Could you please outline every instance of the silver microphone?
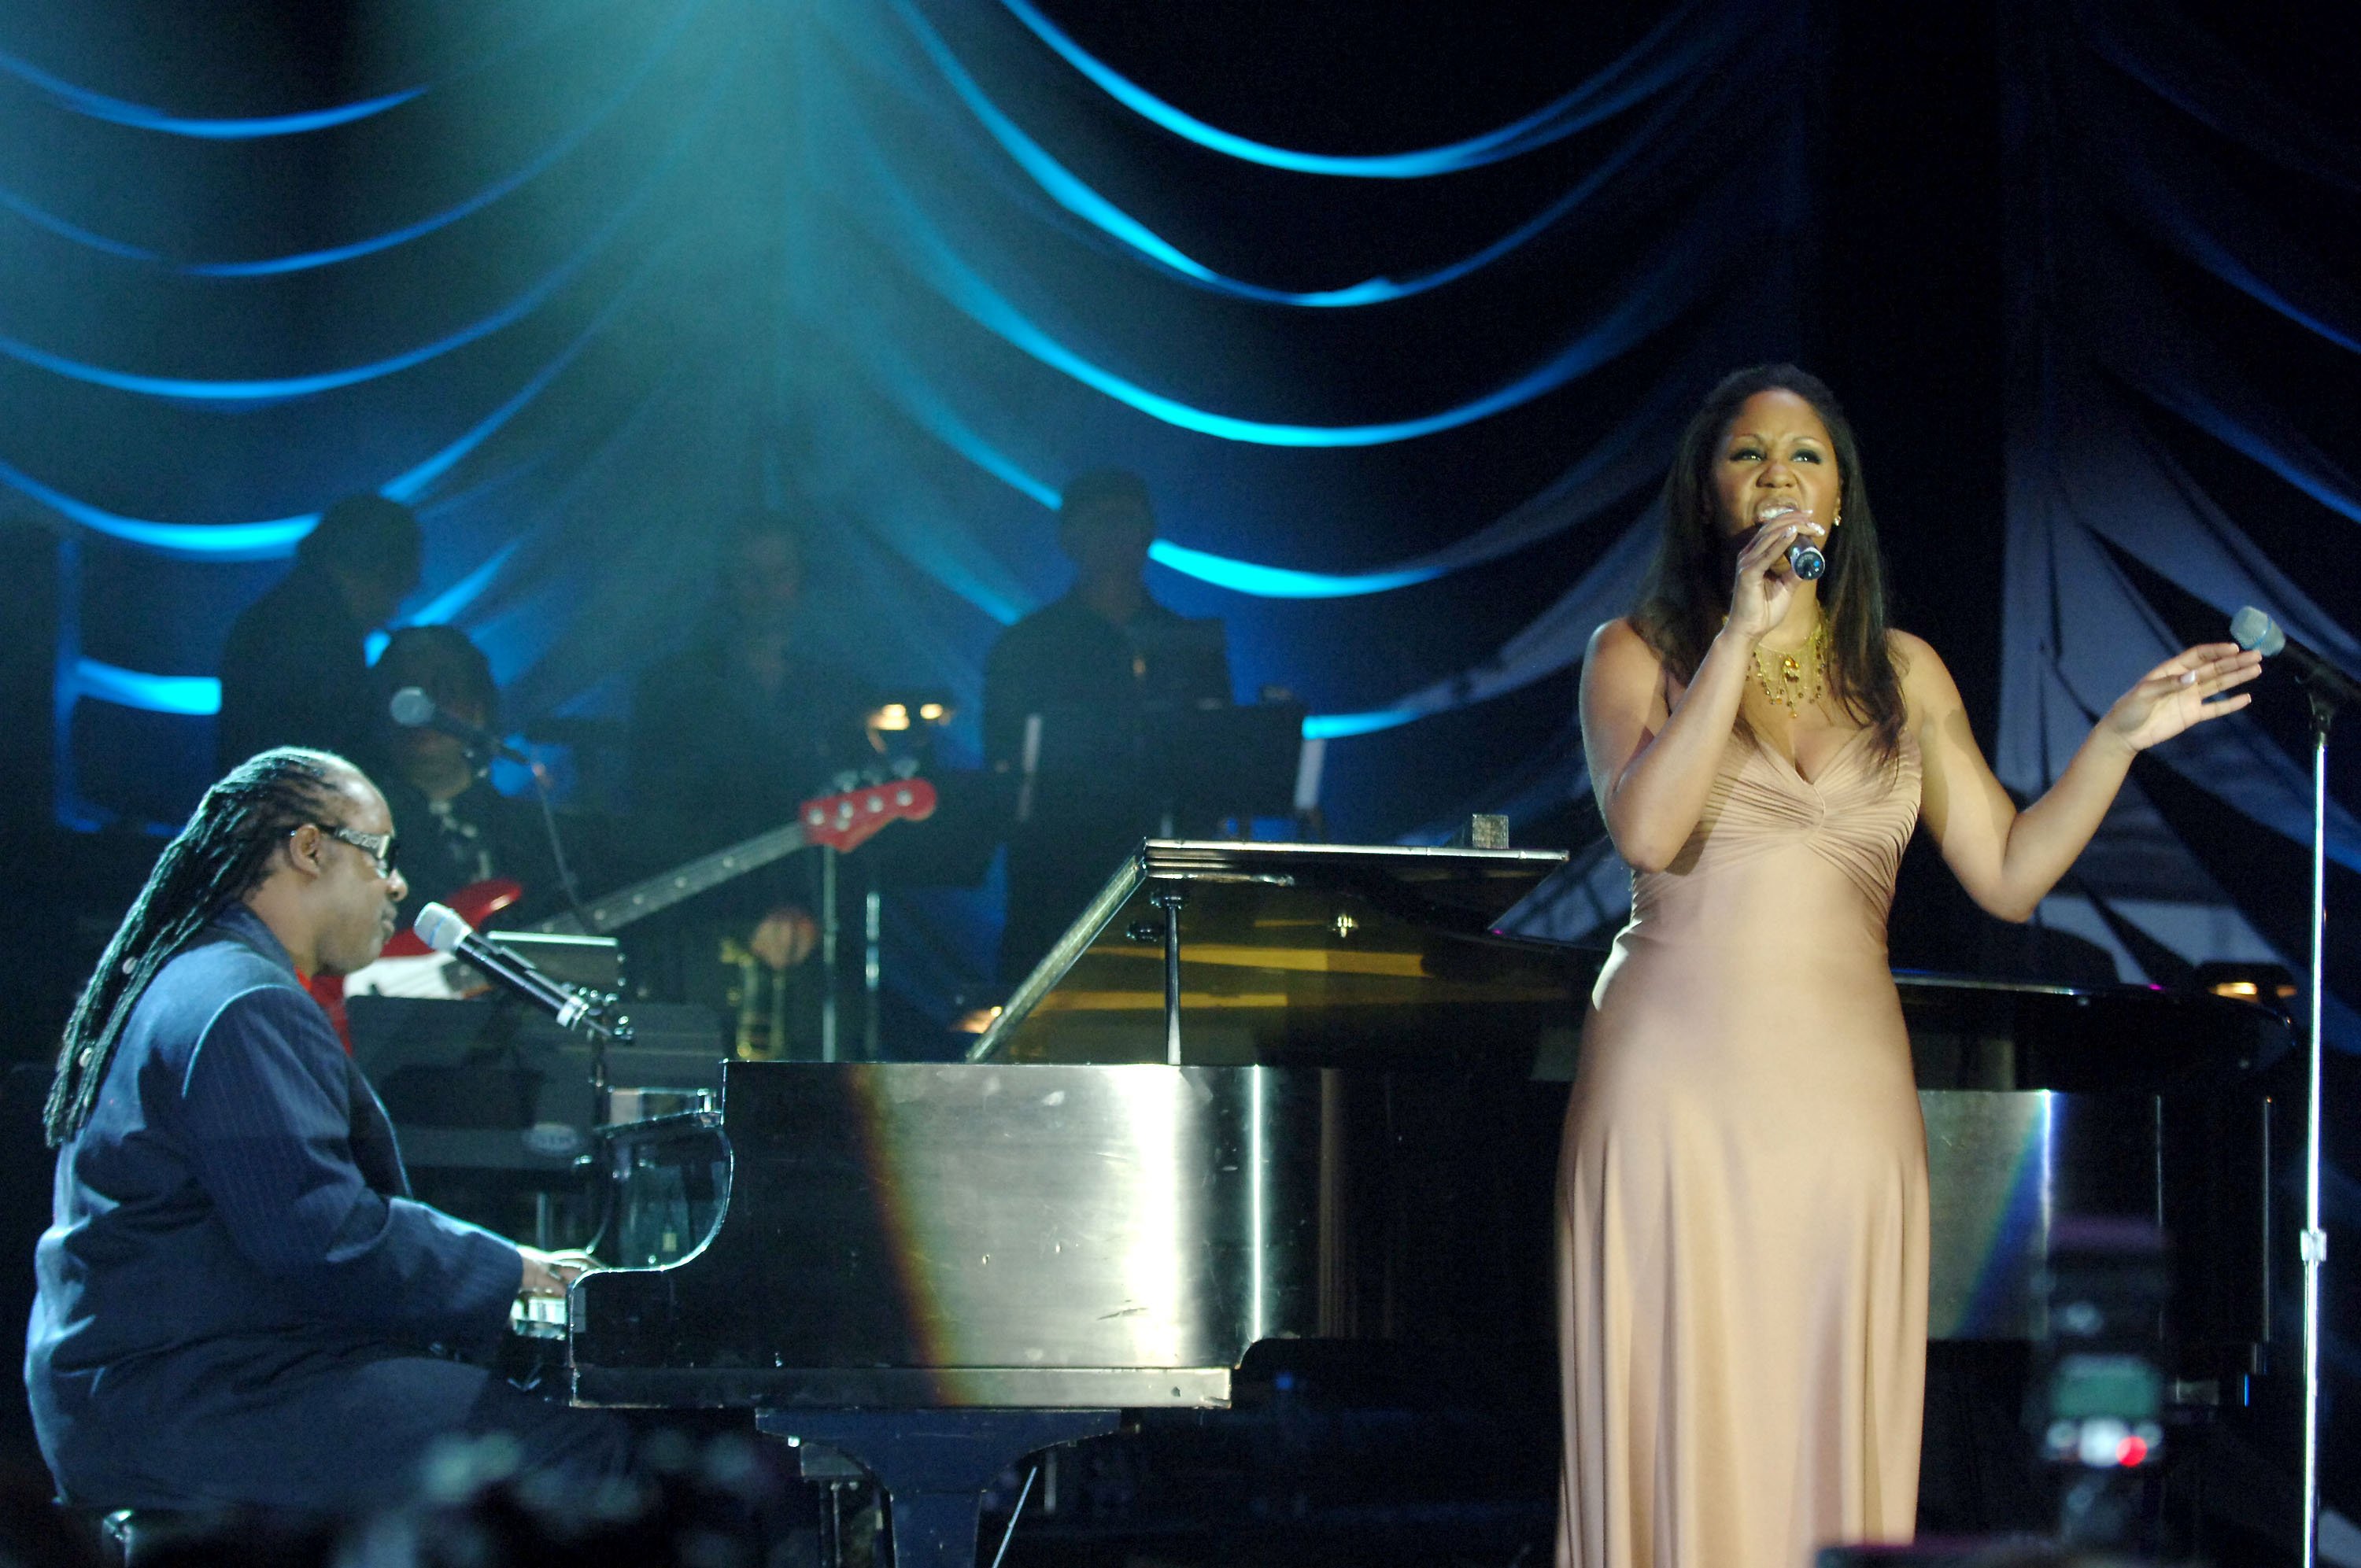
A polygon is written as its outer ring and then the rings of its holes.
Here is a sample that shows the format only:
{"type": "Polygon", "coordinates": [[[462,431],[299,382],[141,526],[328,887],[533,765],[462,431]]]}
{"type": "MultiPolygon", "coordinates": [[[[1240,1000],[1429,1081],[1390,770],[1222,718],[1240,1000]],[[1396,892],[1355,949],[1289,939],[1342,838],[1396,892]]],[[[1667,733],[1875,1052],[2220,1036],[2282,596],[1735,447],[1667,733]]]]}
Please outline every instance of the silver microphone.
{"type": "MultiPolygon", "coordinates": [[[[1802,581],[1814,581],[1822,576],[1826,568],[1826,559],[1822,551],[1806,537],[1799,536],[1785,554],[1793,575],[1802,581]]],[[[1800,523],[1810,519],[1810,512],[1789,502],[1773,502],[1766,514],[1758,519],[1759,527],[1768,528],[1790,521],[1800,523]]]]}
{"type": "Polygon", "coordinates": [[[2232,618],[2229,630],[2233,640],[2243,649],[2262,653],[2266,658],[2283,657],[2297,669],[2299,677],[2316,696],[2332,704],[2361,701],[2361,684],[2318,652],[2287,637],[2283,629],[2264,611],[2254,606],[2246,606],[2232,618]]]}
{"type": "Polygon", "coordinates": [[[495,757],[530,766],[533,759],[505,743],[493,731],[444,710],[422,687],[412,685],[398,689],[390,699],[389,713],[395,724],[403,728],[429,729],[458,739],[472,755],[487,761],[495,757]]]}
{"type": "Polygon", "coordinates": [[[485,975],[551,1014],[561,1028],[583,1030],[602,1037],[628,1037],[627,1026],[609,1022],[602,1014],[609,1000],[553,979],[522,956],[484,939],[458,914],[441,903],[429,902],[413,919],[413,931],[434,951],[464,959],[485,975]]]}

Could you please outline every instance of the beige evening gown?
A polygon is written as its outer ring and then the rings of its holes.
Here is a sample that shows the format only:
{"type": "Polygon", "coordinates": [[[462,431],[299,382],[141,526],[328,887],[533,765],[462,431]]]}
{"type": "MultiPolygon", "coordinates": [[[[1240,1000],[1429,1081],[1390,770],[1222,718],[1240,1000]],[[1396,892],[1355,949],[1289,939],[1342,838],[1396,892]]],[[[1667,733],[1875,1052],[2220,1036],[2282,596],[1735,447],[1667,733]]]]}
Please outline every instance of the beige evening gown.
{"type": "Polygon", "coordinates": [[[1885,925],[1896,869],[1918,814],[1920,754],[1908,734],[1890,766],[1863,730],[1807,781],[1783,759],[1733,732],[1698,826],[1669,870],[1635,876],[1633,913],[1597,984],[1571,1099],[1559,1173],[1560,1331],[1565,1433],[1557,1560],[1562,1568],[1807,1568],[1814,1548],[1838,1541],[1907,1541],[1913,1533],[1924,1385],[1928,1227],[1925,1137],[1905,1033],[1886,956],[1885,925]]]}

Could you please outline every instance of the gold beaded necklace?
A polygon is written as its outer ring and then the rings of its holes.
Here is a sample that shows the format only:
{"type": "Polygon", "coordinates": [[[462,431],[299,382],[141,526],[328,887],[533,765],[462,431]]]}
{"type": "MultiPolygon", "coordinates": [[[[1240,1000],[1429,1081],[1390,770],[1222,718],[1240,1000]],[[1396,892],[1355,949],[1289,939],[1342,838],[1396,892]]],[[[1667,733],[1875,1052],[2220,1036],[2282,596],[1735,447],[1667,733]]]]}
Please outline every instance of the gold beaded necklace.
{"type": "Polygon", "coordinates": [[[1767,651],[1758,643],[1752,651],[1752,663],[1759,687],[1766,699],[1775,707],[1783,708],[1794,718],[1818,701],[1824,691],[1823,676],[1828,637],[1827,621],[1822,619],[1806,642],[1795,652],[1767,651]],[[1770,652],[1770,661],[1766,665],[1764,654],[1770,652]]]}

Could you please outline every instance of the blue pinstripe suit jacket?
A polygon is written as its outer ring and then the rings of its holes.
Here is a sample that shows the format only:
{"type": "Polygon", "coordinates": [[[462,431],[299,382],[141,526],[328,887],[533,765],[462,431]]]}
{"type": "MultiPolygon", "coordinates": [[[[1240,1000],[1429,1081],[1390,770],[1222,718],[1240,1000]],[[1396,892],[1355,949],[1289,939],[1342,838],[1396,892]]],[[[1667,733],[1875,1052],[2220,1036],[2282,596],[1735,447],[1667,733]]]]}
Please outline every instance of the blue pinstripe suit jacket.
{"type": "MultiPolygon", "coordinates": [[[[380,1104],[265,925],[244,906],[233,906],[162,970],[134,1009],[88,1124],[60,1152],[50,1226],[37,1247],[38,1299],[28,1325],[26,1379],[41,1446],[69,1500],[130,1502],[139,1475],[185,1475],[191,1466],[269,1464],[269,1454],[140,1454],[159,1431],[203,1432],[208,1408],[249,1418],[293,1379],[349,1356],[379,1357],[396,1347],[481,1355],[496,1343],[521,1281],[522,1257],[511,1244],[411,1199],[392,1131],[380,1104]]],[[[354,1433],[296,1431],[287,1442],[351,1442],[354,1433]]]]}

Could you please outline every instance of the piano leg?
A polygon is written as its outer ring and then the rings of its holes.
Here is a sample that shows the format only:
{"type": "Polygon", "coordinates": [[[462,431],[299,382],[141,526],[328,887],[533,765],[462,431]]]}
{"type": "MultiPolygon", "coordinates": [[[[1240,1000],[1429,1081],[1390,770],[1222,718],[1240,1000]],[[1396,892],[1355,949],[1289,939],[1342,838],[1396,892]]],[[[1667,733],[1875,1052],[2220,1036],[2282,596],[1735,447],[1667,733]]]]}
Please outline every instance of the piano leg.
{"type": "Polygon", "coordinates": [[[1030,1453],[1115,1431],[1120,1417],[1114,1409],[813,1409],[769,1408],[755,1412],[758,1431],[794,1442],[821,1442],[867,1468],[884,1494],[893,1542],[893,1568],[973,1568],[977,1555],[977,1534],[983,1494],[1004,1469],[1030,1453]]]}

